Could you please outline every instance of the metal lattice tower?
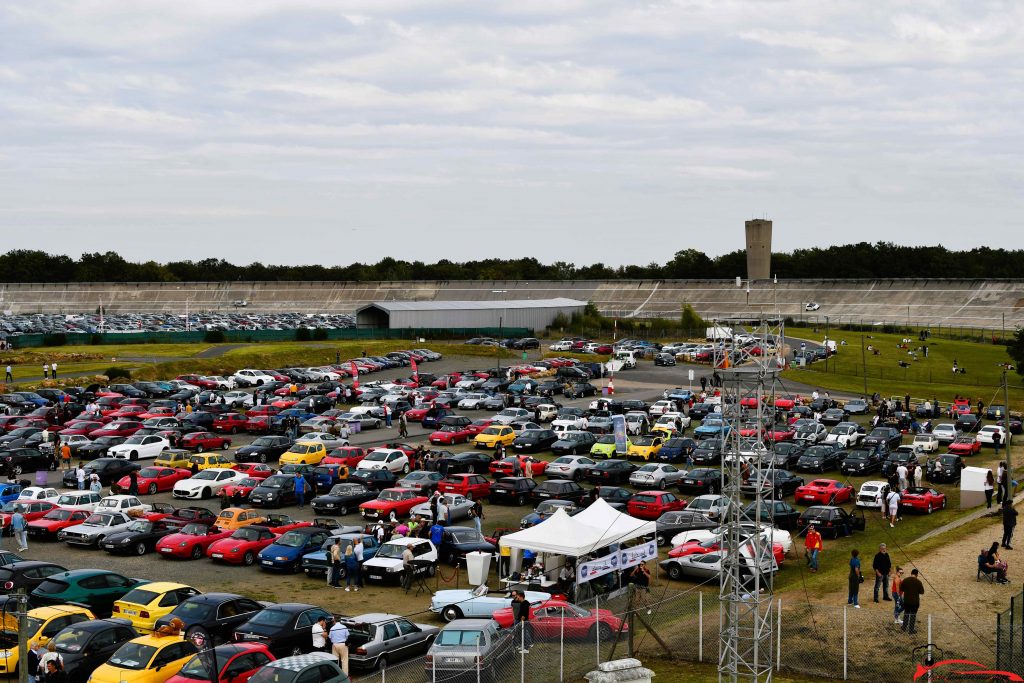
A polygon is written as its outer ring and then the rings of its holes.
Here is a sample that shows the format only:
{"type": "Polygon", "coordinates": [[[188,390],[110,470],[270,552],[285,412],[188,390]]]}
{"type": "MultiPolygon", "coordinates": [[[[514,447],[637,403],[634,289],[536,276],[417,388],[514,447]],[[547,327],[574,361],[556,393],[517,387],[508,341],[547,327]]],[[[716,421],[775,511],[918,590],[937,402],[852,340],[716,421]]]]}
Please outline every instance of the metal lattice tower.
{"type": "MultiPolygon", "coordinates": [[[[741,428],[753,421],[768,428],[774,421],[774,406],[780,362],[784,357],[784,328],[782,323],[763,322],[748,333],[737,333],[734,325],[732,350],[725,352],[729,366],[716,370],[721,379],[723,416],[728,432],[722,442],[723,495],[731,502],[723,523],[722,553],[723,563],[720,585],[719,681],[772,681],[774,631],[772,617],[774,571],[761,572],[756,569],[774,565],[771,534],[754,533],[753,521],[743,516],[745,502],[741,494],[745,462],[752,482],[773,481],[774,459],[766,441],[766,429],[758,428],[751,437],[740,437],[741,428]],[[741,334],[754,338],[741,344],[741,334]]],[[[773,509],[771,491],[766,495],[763,485],[753,486],[754,520],[764,519],[769,527],[773,509]]]]}

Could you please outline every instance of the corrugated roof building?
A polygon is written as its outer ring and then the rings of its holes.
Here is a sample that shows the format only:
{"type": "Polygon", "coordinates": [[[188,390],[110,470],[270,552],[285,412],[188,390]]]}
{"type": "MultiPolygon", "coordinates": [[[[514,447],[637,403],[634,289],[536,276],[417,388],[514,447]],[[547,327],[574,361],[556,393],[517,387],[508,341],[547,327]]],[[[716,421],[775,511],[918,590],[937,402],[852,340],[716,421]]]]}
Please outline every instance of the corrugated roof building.
{"type": "Polygon", "coordinates": [[[361,328],[419,329],[434,328],[496,328],[501,325],[507,328],[526,328],[532,330],[540,330],[548,326],[558,314],[570,315],[583,311],[586,302],[565,298],[546,299],[485,301],[389,301],[375,302],[356,309],[356,325],[361,328]]]}

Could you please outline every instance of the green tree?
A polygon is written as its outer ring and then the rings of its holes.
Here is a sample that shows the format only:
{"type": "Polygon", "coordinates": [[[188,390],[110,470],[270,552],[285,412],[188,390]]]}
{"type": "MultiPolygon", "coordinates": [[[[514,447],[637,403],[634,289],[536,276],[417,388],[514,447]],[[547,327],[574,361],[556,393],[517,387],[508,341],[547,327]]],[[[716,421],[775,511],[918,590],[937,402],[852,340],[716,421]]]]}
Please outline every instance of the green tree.
{"type": "Polygon", "coordinates": [[[1007,346],[1007,352],[1012,360],[1018,374],[1024,376],[1024,328],[1018,327],[1015,331],[1011,341],[1007,346]]]}
{"type": "Polygon", "coordinates": [[[706,327],[705,322],[690,304],[683,303],[680,322],[681,326],[684,330],[699,330],[706,327]]]}

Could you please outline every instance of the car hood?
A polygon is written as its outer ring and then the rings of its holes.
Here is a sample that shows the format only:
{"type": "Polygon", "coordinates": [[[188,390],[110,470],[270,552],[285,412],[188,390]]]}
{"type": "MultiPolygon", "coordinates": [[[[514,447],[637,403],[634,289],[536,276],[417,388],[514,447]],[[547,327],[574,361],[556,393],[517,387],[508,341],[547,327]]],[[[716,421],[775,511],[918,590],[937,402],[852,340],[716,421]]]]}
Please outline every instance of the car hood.
{"type": "Polygon", "coordinates": [[[364,567],[371,566],[386,567],[384,568],[401,566],[402,562],[401,558],[383,558],[375,557],[365,561],[363,565],[364,567]]]}

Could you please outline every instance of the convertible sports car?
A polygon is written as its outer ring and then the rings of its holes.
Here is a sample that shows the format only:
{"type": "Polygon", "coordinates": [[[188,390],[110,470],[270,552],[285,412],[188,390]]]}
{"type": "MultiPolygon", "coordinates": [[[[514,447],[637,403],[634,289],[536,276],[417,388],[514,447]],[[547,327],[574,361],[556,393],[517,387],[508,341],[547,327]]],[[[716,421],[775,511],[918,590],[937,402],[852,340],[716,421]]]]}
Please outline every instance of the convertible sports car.
{"type": "MultiPolygon", "coordinates": [[[[589,638],[599,634],[603,642],[613,634],[629,627],[610,611],[602,609],[591,611],[562,600],[550,599],[530,606],[530,625],[535,639],[589,638]]],[[[491,617],[503,628],[513,627],[513,612],[511,607],[497,609],[491,617]]]]}
{"type": "Polygon", "coordinates": [[[407,516],[413,507],[428,500],[426,496],[421,496],[418,490],[393,488],[383,490],[375,500],[367,501],[359,506],[360,514],[367,519],[388,519],[392,513],[397,517],[407,516]]]}
{"type": "Polygon", "coordinates": [[[796,502],[813,505],[838,505],[850,501],[853,496],[853,486],[832,479],[817,479],[796,488],[794,493],[796,502]]]}
{"type": "Polygon", "coordinates": [[[436,431],[432,432],[428,438],[429,442],[433,444],[440,444],[449,445],[461,443],[467,443],[476,433],[470,429],[468,425],[442,424],[436,431]]]}
{"type": "MultiPolygon", "coordinates": [[[[701,541],[689,541],[674,548],[669,552],[668,557],[675,558],[691,555],[700,555],[719,551],[721,546],[721,540],[718,536],[714,538],[701,541]]],[[[777,564],[781,566],[783,563],[785,554],[781,543],[772,543],[772,549],[773,555],[777,564]]]]}
{"type": "MultiPolygon", "coordinates": [[[[486,586],[481,586],[474,589],[455,589],[436,591],[431,600],[430,610],[440,615],[447,622],[463,618],[490,618],[500,609],[511,609],[511,594],[502,593],[490,594],[486,586]]],[[[550,594],[534,591],[526,591],[526,601],[532,604],[550,600],[550,594]]]]}
{"type": "Polygon", "coordinates": [[[236,529],[229,537],[215,541],[207,547],[206,555],[213,560],[248,566],[254,565],[259,552],[274,542],[279,537],[265,526],[253,525],[236,529]]]}
{"type": "Polygon", "coordinates": [[[930,514],[937,509],[945,509],[946,505],[946,498],[945,494],[931,488],[919,487],[912,487],[903,491],[900,497],[900,507],[904,509],[923,512],[930,514]]]}
{"type": "Polygon", "coordinates": [[[163,537],[157,544],[156,549],[161,556],[188,559],[199,559],[203,556],[210,545],[216,541],[228,537],[232,531],[220,531],[211,526],[193,523],[185,526],[180,532],[163,537]]]}
{"type": "Polygon", "coordinates": [[[948,452],[962,456],[969,456],[978,454],[981,449],[981,444],[975,436],[969,435],[963,435],[957,437],[948,447],[948,452]]]}
{"type": "MultiPolygon", "coordinates": [[[[150,466],[142,468],[137,475],[137,486],[140,494],[144,493],[152,495],[160,492],[171,491],[177,482],[192,477],[191,472],[187,469],[150,466]]],[[[124,476],[111,486],[112,491],[128,491],[130,484],[129,476],[124,476]]]]}
{"type": "Polygon", "coordinates": [[[494,462],[490,465],[489,470],[494,477],[514,476],[514,460],[519,460],[520,470],[523,472],[528,465],[531,469],[534,477],[544,474],[548,464],[547,461],[542,460],[528,456],[511,456],[494,462]]]}

